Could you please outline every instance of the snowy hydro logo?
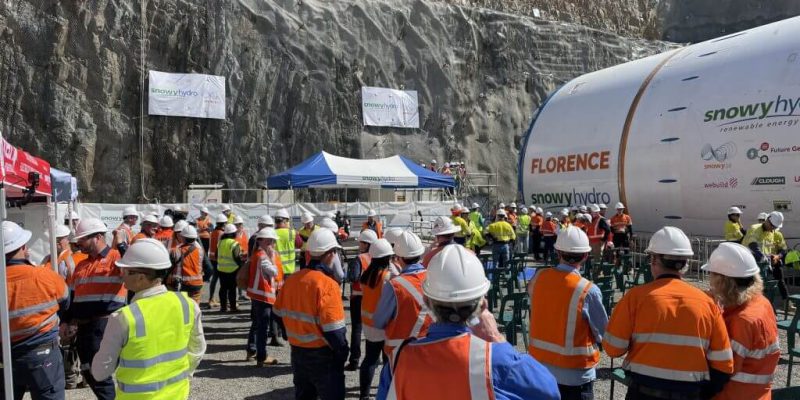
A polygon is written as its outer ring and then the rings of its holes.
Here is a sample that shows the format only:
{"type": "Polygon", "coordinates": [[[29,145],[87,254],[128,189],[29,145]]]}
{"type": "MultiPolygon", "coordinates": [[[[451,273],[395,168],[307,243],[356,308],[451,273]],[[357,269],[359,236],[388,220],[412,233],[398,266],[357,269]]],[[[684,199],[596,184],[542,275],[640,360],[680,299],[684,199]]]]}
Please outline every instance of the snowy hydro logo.
{"type": "Polygon", "coordinates": [[[185,90],[179,89],[169,89],[155,88],[151,88],[150,90],[152,94],[163,96],[176,97],[194,97],[199,96],[199,92],[189,89],[185,90]]]}
{"type": "Polygon", "coordinates": [[[800,116],[800,97],[794,98],[788,98],[778,95],[775,99],[768,101],[732,106],[730,107],[707,110],[704,114],[704,118],[703,122],[711,122],[716,121],[725,122],[719,126],[754,120],[761,120],[767,118],[783,117],[800,116]]]}
{"type": "Polygon", "coordinates": [[[399,105],[395,104],[380,103],[374,102],[365,102],[367,101],[363,102],[363,106],[365,109],[382,110],[390,110],[397,109],[399,105]]]}

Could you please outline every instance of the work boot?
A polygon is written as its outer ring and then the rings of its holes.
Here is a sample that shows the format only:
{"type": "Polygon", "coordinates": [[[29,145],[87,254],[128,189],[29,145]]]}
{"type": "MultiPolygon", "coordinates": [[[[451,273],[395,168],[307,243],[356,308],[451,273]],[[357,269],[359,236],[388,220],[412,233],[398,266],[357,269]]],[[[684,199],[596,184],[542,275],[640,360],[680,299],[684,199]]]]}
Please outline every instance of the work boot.
{"type": "Polygon", "coordinates": [[[348,371],[357,371],[359,367],[358,364],[358,362],[354,362],[351,361],[345,366],[345,370],[348,371]]]}
{"type": "Polygon", "coordinates": [[[251,360],[255,358],[256,353],[257,352],[248,350],[246,353],[246,361],[247,361],[251,360]]]}
{"type": "Polygon", "coordinates": [[[278,360],[274,358],[267,356],[265,360],[256,362],[256,367],[263,367],[272,365],[276,365],[278,364],[278,360]]]}

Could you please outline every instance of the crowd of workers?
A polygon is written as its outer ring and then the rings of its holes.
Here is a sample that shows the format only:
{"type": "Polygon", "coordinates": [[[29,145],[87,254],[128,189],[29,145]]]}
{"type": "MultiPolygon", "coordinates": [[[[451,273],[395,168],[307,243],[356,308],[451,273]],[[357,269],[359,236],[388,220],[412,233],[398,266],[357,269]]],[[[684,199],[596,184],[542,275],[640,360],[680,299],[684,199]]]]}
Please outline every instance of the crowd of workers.
{"type": "Polygon", "coordinates": [[[98,398],[174,399],[188,397],[190,377],[206,351],[199,304],[204,283],[209,280],[209,305],[223,312],[237,312],[240,289],[251,300],[251,326],[244,353],[258,367],[290,362],[296,399],[344,399],[346,370],[359,372],[361,399],[371,398],[371,383],[382,359],[377,399],[463,398],[530,399],[591,399],[601,347],[610,357],[626,357],[623,366],[630,378],[628,399],[767,398],[780,353],[774,311],[761,292],[763,284],[757,259],[775,257],[775,233],[782,227],[783,215],[774,211],[739,237],[744,245],[732,241],[721,244],[702,268],[711,274],[711,290],[708,294],[681,280],[694,250],[682,230],[668,226],[653,234],[647,249],[654,281],[628,290],[608,317],[599,288],[580,273],[588,259],[604,256],[604,248],[627,248],[633,226],[623,204],[616,204],[617,214],[606,220],[604,204],[563,209],[557,214],[503,203],[485,217],[475,203],[471,209],[455,205],[452,216],[435,218],[431,232],[435,239],[429,247],[410,229],[384,228],[373,210],[356,235],[359,255],[345,269],[341,242],[350,235],[330,216],[301,215],[302,228],[295,230],[285,209],[258,218],[258,231],[248,236],[242,219],[227,206],[213,220],[204,207],[197,219],[173,221],[171,215],[141,215],[132,207],[123,212],[123,224],[110,232],[100,219],[73,217],[57,230],[59,252],[55,269],[48,258],[43,269],[30,263],[27,244],[32,234],[12,222],[3,222],[8,278],[15,393],[30,391],[35,399],[64,399],[64,388],[84,379],[98,398]],[[533,259],[545,261],[529,281],[530,315],[528,354],[522,354],[506,343],[484,298],[490,287],[485,268],[502,268],[513,252],[529,253],[533,259]],[[268,345],[282,346],[286,340],[291,347],[290,361],[268,356],[268,345]],[[341,285],[350,284],[350,333],[348,337],[341,285]],[[493,265],[484,265],[477,256],[484,245],[491,245],[493,265]]]}

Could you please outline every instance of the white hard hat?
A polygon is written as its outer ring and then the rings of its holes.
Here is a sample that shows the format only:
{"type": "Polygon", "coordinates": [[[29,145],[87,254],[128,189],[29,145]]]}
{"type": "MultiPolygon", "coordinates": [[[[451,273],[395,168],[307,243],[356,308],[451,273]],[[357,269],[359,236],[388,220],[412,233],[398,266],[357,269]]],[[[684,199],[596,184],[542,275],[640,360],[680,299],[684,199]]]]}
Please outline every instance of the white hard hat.
{"type": "Polygon", "coordinates": [[[583,214],[583,219],[590,223],[592,222],[593,218],[591,214],[585,213],[587,214],[583,214]]]}
{"type": "Polygon", "coordinates": [[[462,229],[458,226],[454,225],[451,219],[447,217],[440,217],[442,216],[436,218],[433,225],[431,232],[436,236],[444,235],[453,234],[460,231],[462,229]]]}
{"type": "Polygon", "coordinates": [[[625,209],[625,207],[623,203],[619,202],[617,203],[616,204],[615,209],[619,210],[620,209],[625,209]]]}
{"type": "Polygon", "coordinates": [[[713,251],[709,258],[708,263],[702,266],[702,270],[709,272],[713,272],[730,277],[737,278],[741,278],[750,277],[760,273],[760,269],[754,257],[749,249],[741,244],[729,242],[723,242],[713,251]]]}
{"type": "Polygon", "coordinates": [[[523,207],[522,206],[521,211],[523,214],[527,214],[529,211],[527,207],[523,207]]]}
{"type": "Polygon", "coordinates": [[[498,208],[501,209],[506,207],[506,205],[505,204],[501,202],[501,203],[498,204],[498,208]]]}
{"type": "Polygon", "coordinates": [[[259,230],[256,234],[256,238],[259,239],[272,239],[277,241],[278,237],[277,233],[274,228],[270,227],[266,227],[259,230]]]}
{"type": "Polygon", "coordinates": [[[76,232],[74,237],[77,239],[82,238],[89,235],[99,233],[106,233],[107,229],[106,225],[99,219],[93,218],[87,218],[80,221],[76,228],[76,232]]]}
{"type": "Polygon", "coordinates": [[[129,247],[122,258],[116,262],[117,267],[122,268],[141,268],[159,270],[163,270],[171,267],[169,254],[163,243],[155,239],[149,238],[144,238],[136,241],[129,247]]]}
{"type": "Polygon", "coordinates": [[[777,229],[778,229],[782,228],[784,220],[784,217],[782,213],[777,211],[772,211],[774,212],[769,213],[767,219],[770,223],[772,225],[777,229]]]}
{"type": "Polygon", "coordinates": [[[471,207],[472,209],[476,209],[480,208],[479,204],[477,203],[472,203],[471,207]]]}
{"type": "Polygon", "coordinates": [[[56,228],[55,236],[58,238],[70,236],[71,232],[69,227],[65,225],[58,225],[56,228]]]}
{"type": "Polygon", "coordinates": [[[591,251],[588,237],[584,231],[574,226],[568,226],[567,228],[559,233],[555,244],[554,249],[568,253],[587,253],[591,251]]]}
{"type": "Polygon", "coordinates": [[[331,231],[335,234],[338,233],[338,229],[339,229],[338,225],[331,219],[327,217],[324,217],[320,222],[320,227],[325,228],[326,228],[331,231]]]}
{"type": "Polygon", "coordinates": [[[543,209],[541,207],[537,207],[536,209],[536,213],[538,214],[542,214],[543,213],[543,209]]]}
{"type": "Polygon", "coordinates": [[[373,258],[379,258],[389,256],[395,254],[391,244],[387,240],[382,238],[383,239],[377,239],[371,244],[368,254],[373,258]]]}
{"type": "Polygon", "coordinates": [[[263,215],[258,218],[258,219],[257,223],[269,226],[274,226],[274,221],[272,217],[268,215],[263,215]]]}
{"type": "Polygon", "coordinates": [[[180,235],[185,238],[190,239],[197,239],[198,235],[197,231],[195,227],[187,224],[180,232],[180,235]]]}
{"type": "Polygon", "coordinates": [[[582,213],[586,213],[588,210],[587,206],[583,205],[582,205],[578,207],[578,211],[582,213]]]}
{"type": "Polygon", "coordinates": [[[401,232],[394,243],[395,252],[399,257],[406,258],[411,258],[420,256],[424,254],[425,249],[420,238],[415,233],[406,230],[401,232]]]}
{"type": "Polygon", "coordinates": [[[290,218],[288,211],[285,209],[278,209],[275,214],[275,218],[291,219],[290,218]]]}
{"type": "Polygon", "coordinates": [[[396,241],[400,236],[403,233],[404,229],[399,227],[391,227],[384,231],[384,238],[385,238],[392,244],[396,244],[396,241]]]}
{"type": "Polygon", "coordinates": [[[436,164],[437,163],[436,159],[434,159],[430,162],[433,164],[436,164]]]}
{"type": "Polygon", "coordinates": [[[547,213],[546,211],[545,217],[548,218],[552,218],[553,214],[552,213],[548,211],[547,213]]]}
{"type": "Polygon", "coordinates": [[[591,212],[600,212],[600,207],[596,204],[591,204],[589,208],[591,212]]]}
{"type": "Polygon", "coordinates": [[[374,242],[378,240],[377,235],[373,230],[369,229],[365,229],[360,232],[359,238],[358,236],[358,241],[370,244],[376,243],[374,242]]]}
{"type": "Polygon", "coordinates": [[[735,214],[742,214],[742,212],[740,208],[736,207],[730,207],[727,212],[728,215],[735,214]]]}
{"type": "Polygon", "coordinates": [[[314,221],[314,217],[312,214],[308,212],[304,212],[301,216],[301,223],[306,224],[306,223],[310,223],[314,221]]]}
{"type": "Polygon", "coordinates": [[[227,204],[223,204],[221,209],[222,209],[223,213],[225,211],[231,211],[231,206],[227,204]]]}
{"type": "Polygon", "coordinates": [[[184,230],[189,224],[185,220],[181,220],[174,224],[173,232],[180,232],[184,230]]]}
{"type": "Polygon", "coordinates": [[[507,215],[506,211],[501,208],[496,211],[496,216],[503,216],[503,217],[507,216],[507,215]]]}
{"type": "Polygon", "coordinates": [[[565,209],[562,209],[560,213],[561,216],[568,216],[569,214],[569,210],[565,209]]]}
{"type": "Polygon", "coordinates": [[[200,209],[201,212],[204,213],[209,214],[209,210],[206,206],[202,206],[200,209]]]}
{"type": "Polygon", "coordinates": [[[460,203],[456,203],[451,207],[451,211],[460,211],[461,207],[462,207],[460,203]]]}
{"type": "Polygon", "coordinates": [[[367,214],[368,217],[373,217],[377,216],[377,213],[373,210],[371,208],[367,214]]]}
{"type": "Polygon", "coordinates": [[[513,203],[510,203],[509,207],[512,208],[517,208],[517,207],[516,203],[512,202],[513,203]]]}
{"type": "Polygon", "coordinates": [[[147,223],[158,224],[158,219],[156,216],[152,215],[147,215],[143,218],[142,223],[147,223]]]}
{"type": "Polygon", "coordinates": [[[218,214],[216,217],[216,223],[227,223],[228,219],[224,214],[218,214]]]}
{"type": "Polygon", "coordinates": [[[316,229],[310,236],[307,243],[307,248],[312,256],[319,256],[332,249],[341,247],[338,243],[334,234],[330,229],[316,229]]]}
{"type": "Polygon", "coordinates": [[[603,203],[601,203],[600,202],[599,207],[601,210],[606,209],[607,209],[607,205],[603,203]]]}
{"type": "Polygon", "coordinates": [[[645,251],[648,253],[652,253],[666,255],[691,257],[694,254],[689,239],[681,229],[670,226],[666,226],[653,234],[645,251]]]}
{"type": "Polygon", "coordinates": [[[422,287],[424,295],[430,300],[455,303],[461,303],[482,298],[489,291],[490,281],[486,278],[481,261],[476,256],[460,245],[451,245],[446,247],[432,258],[427,267],[427,274],[422,287]]]}
{"type": "Polygon", "coordinates": [[[766,220],[768,216],[769,215],[765,212],[761,212],[760,214],[759,212],[757,219],[760,220],[766,220]]]}
{"type": "Polygon", "coordinates": [[[138,216],[139,215],[135,207],[129,206],[131,207],[126,207],[123,212],[123,217],[132,216],[138,216]]]}
{"type": "Polygon", "coordinates": [[[4,250],[5,254],[13,253],[25,245],[30,239],[32,235],[32,232],[24,229],[15,223],[10,221],[3,221],[2,225],[3,227],[4,250]]]}
{"type": "Polygon", "coordinates": [[[160,219],[159,224],[162,227],[169,228],[175,226],[171,217],[167,215],[165,215],[160,219]]]}
{"type": "Polygon", "coordinates": [[[460,210],[460,213],[469,213],[470,211],[467,207],[463,207],[463,205],[460,210]]]}
{"type": "Polygon", "coordinates": [[[237,232],[237,229],[235,225],[231,224],[226,224],[224,227],[223,234],[232,234],[237,232]]]}
{"type": "Polygon", "coordinates": [[[234,219],[234,224],[244,224],[244,221],[242,217],[237,215],[234,219]]]}

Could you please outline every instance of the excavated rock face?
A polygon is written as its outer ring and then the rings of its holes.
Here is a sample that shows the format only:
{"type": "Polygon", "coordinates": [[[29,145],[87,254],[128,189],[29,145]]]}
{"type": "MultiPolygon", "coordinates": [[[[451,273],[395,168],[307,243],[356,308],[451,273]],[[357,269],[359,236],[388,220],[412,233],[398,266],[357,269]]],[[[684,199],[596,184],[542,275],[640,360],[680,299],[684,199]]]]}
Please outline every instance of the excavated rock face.
{"type": "Polygon", "coordinates": [[[517,153],[533,112],[549,92],[575,76],[669,49],[671,44],[626,38],[581,26],[432,1],[388,0],[291,1],[287,0],[145,0],[143,16],[138,2],[119,0],[76,1],[14,0],[0,3],[0,129],[11,142],[51,161],[53,166],[77,174],[84,201],[123,202],[142,200],[141,194],[164,201],[175,201],[189,183],[225,182],[228,187],[257,187],[270,174],[284,169],[321,150],[348,157],[377,158],[399,153],[420,161],[465,160],[472,171],[500,172],[501,196],[510,197],[516,193],[517,153]],[[149,70],[208,73],[227,77],[227,120],[147,116],[140,120],[143,72],[149,70]],[[421,130],[362,127],[359,89],[365,85],[418,90],[421,107],[421,130]],[[140,59],[144,44],[144,69],[140,59]]]}

